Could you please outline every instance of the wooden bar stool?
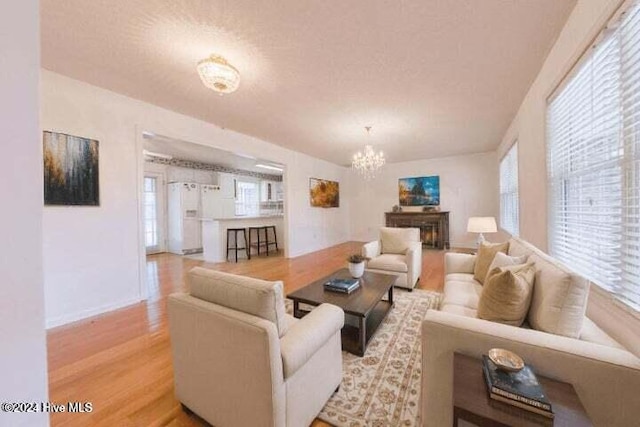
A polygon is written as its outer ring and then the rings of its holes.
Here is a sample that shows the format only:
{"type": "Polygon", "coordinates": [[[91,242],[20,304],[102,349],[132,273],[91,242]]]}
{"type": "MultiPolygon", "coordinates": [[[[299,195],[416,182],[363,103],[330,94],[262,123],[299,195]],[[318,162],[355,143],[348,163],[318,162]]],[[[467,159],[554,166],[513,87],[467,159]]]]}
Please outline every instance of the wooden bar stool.
{"type": "Polygon", "coordinates": [[[269,246],[271,245],[275,245],[276,251],[277,252],[278,251],[278,247],[276,231],[276,227],[273,225],[269,226],[264,226],[265,232],[265,240],[267,252],[267,256],[269,253],[269,246]],[[274,240],[269,240],[268,231],[272,229],[273,239],[274,240]]]}
{"type": "Polygon", "coordinates": [[[245,228],[228,228],[227,231],[227,252],[226,257],[228,261],[229,251],[235,251],[235,262],[238,262],[238,250],[244,250],[248,259],[251,259],[249,245],[247,240],[247,236],[245,228]],[[244,241],[244,247],[238,247],[238,233],[242,233],[244,241]],[[231,240],[230,238],[233,233],[234,237],[234,246],[230,246],[231,240]]]}
{"type": "Polygon", "coordinates": [[[277,251],[278,249],[276,233],[276,229],[275,226],[261,226],[257,227],[249,227],[249,247],[255,247],[258,255],[260,255],[261,249],[264,247],[266,250],[267,257],[269,254],[269,246],[275,245],[277,251]],[[272,230],[273,240],[270,240],[269,235],[269,230],[272,230]],[[255,234],[255,242],[253,238],[255,234]]]}

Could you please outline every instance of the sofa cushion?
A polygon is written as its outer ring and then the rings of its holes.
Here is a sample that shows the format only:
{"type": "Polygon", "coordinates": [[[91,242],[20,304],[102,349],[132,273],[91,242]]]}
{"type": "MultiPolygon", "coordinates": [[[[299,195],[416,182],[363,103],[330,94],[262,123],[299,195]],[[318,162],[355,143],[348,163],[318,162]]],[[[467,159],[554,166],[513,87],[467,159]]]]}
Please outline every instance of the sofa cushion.
{"type": "Polygon", "coordinates": [[[473,309],[477,309],[480,296],[482,290],[482,286],[474,280],[472,281],[467,281],[447,280],[444,286],[444,297],[442,302],[442,306],[447,305],[457,305],[473,309]]]}
{"type": "Polygon", "coordinates": [[[509,242],[494,244],[484,243],[478,248],[478,252],[474,268],[474,279],[483,284],[490,266],[497,252],[501,252],[506,253],[509,246],[509,242]]]}
{"type": "Polygon", "coordinates": [[[581,332],[580,340],[607,346],[621,349],[626,350],[626,348],[619,343],[613,338],[596,325],[592,320],[585,316],[581,332]]]}
{"type": "Polygon", "coordinates": [[[517,238],[512,237],[509,241],[509,247],[507,253],[510,256],[523,256],[527,257],[533,254],[536,250],[538,249],[528,243],[517,238]]]}
{"type": "Polygon", "coordinates": [[[291,321],[287,319],[285,311],[283,285],[281,281],[273,282],[211,270],[199,267],[195,267],[189,271],[187,281],[190,288],[190,294],[194,297],[235,310],[259,317],[273,322],[276,326],[280,337],[284,335],[291,321]]]}
{"type": "Polygon", "coordinates": [[[381,227],[380,231],[381,253],[386,254],[405,254],[409,247],[409,242],[420,241],[420,232],[418,228],[405,228],[385,227],[381,227]]]}
{"type": "Polygon", "coordinates": [[[467,317],[476,318],[477,316],[477,310],[463,306],[453,304],[441,305],[440,311],[446,312],[467,317]]]}
{"type": "Polygon", "coordinates": [[[479,285],[479,283],[475,281],[474,277],[473,279],[473,274],[467,273],[451,273],[446,275],[445,279],[445,283],[452,280],[459,281],[466,281],[476,283],[479,285]]]}
{"type": "Polygon", "coordinates": [[[400,272],[407,272],[408,268],[406,262],[406,256],[398,254],[390,254],[383,254],[375,258],[370,260],[367,264],[367,268],[380,270],[400,272]]]}
{"type": "Polygon", "coordinates": [[[535,273],[534,264],[530,264],[508,266],[494,269],[489,273],[482,290],[477,309],[478,318],[515,326],[521,326],[527,315],[530,303],[535,273]]]}
{"type": "Polygon", "coordinates": [[[548,256],[537,252],[529,257],[528,261],[536,264],[536,274],[531,305],[528,316],[529,322],[534,329],[574,338],[579,338],[586,310],[589,291],[589,282],[583,278],[567,269],[548,256]]]}
{"type": "Polygon", "coordinates": [[[492,271],[497,268],[525,264],[527,260],[527,255],[519,256],[510,256],[502,252],[497,252],[493,260],[490,265],[485,280],[485,284],[492,271]]]}

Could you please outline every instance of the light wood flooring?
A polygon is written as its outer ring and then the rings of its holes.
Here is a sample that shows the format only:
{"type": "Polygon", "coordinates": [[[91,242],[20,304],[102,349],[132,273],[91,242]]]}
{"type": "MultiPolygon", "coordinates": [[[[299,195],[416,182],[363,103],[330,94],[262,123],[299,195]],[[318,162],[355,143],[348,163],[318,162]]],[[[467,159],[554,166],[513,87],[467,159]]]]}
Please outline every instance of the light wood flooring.
{"type": "MultiPolygon", "coordinates": [[[[62,404],[70,401],[93,402],[93,412],[86,414],[56,413],[51,415],[51,425],[56,426],[200,426],[207,425],[203,420],[183,412],[173,393],[173,377],[166,308],[166,298],[170,293],[185,290],[185,274],[192,267],[202,265],[209,268],[270,280],[283,280],[287,294],[346,265],[346,257],[352,253],[359,253],[362,243],[349,242],[293,259],[285,259],[282,255],[255,257],[248,262],[211,264],[168,254],[151,255],[147,260],[149,300],[122,309],[50,330],[47,337],[48,345],[49,401],[62,404]]],[[[422,275],[417,287],[440,291],[443,283],[443,251],[424,250],[422,275]]],[[[327,425],[316,420],[313,427],[327,425]]]]}

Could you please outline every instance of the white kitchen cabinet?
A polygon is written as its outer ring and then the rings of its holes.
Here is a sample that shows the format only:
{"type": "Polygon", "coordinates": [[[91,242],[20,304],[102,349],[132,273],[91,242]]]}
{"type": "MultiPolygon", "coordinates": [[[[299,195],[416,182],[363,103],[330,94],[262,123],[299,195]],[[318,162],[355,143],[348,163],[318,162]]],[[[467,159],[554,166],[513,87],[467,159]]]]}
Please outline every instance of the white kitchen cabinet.
{"type": "Polygon", "coordinates": [[[221,197],[225,199],[236,199],[236,178],[234,175],[226,173],[218,173],[218,184],[221,189],[221,197]]]}
{"type": "Polygon", "coordinates": [[[260,183],[260,202],[277,201],[277,188],[279,183],[274,181],[262,180],[260,183]]]}

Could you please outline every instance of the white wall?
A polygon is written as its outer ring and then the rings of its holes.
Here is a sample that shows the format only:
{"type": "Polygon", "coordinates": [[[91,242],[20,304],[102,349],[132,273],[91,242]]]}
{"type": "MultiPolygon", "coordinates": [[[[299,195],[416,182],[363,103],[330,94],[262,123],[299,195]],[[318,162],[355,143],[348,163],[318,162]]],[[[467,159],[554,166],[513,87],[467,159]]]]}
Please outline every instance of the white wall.
{"type": "Polygon", "coordinates": [[[267,159],[286,165],[285,188],[287,234],[289,241],[286,255],[293,257],[346,241],[349,236],[348,196],[344,194],[340,209],[310,208],[308,192],[309,176],[345,181],[348,169],[189,117],[111,92],[43,69],[41,74],[42,96],[42,128],[98,139],[100,143],[100,179],[101,207],[46,208],[44,214],[44,261],[47,325],[54,326],[138,301],[140,297],[139,279],[144,261],[138,226],[138,185],[144,169],[141,132],[146,130],[170,137],[267,159]]]}
{"type": "MultiPolygon", "coordinates": [[[[0,141],[5,161],[0,169],[0,198],[2,205],[0,212],[0,235],[4,244],[0,258],[0,347],[0,402],[47,402],[47,370],[42,268],[42,151],[38,120],[39,34],[39,1],[31,1],[4,2],[0,10],[0,53],[0,127],[2,134],[0,141]]],[[[0,426],[29,426],[48,425],[48,415],[31,413],[19,414],[0,412],[0,426]]]]}
{"type": "MultiPolygon", "coordinates": [[[[471,216],[497,216],[499,211],[498,198],[498,166],[496,153],[485,153],[390,164],[385,165],[380,174],[373,181],[366,181],[355,175],[352,181],[351,226],[353,240],[365,241],[377,239],[379,227],[384,225],[384,213],[391,211],[392,206],[398,204],[398,179],[408,177],[440,175],[440,187],[441,211],[450,211],[450,241],[452,247],[474,247],[477,235],[466,232],[467,219],[471,216]]],[[[487,240],[498,241],[505,240],[508,236],[501,234],[487,234],[487,240]]]]}
{"type": "MultiPolygon", "coordinates": [[[[579,0],[547,58],[504,137],[498,149],[499,156],[504,155],[514,140],[518,139],[519,167],[520,233],[523,238],[546,251],[547,247],[546,136],[546,126],[545,122],[547,99],[587,48],[622,2],[622,0],[579,0]]],[[[589,303],[589,315],[596,319],[600,327],[640,355],[640,315],[633,310],[596,288],[592,288],[589,303]]]]}

